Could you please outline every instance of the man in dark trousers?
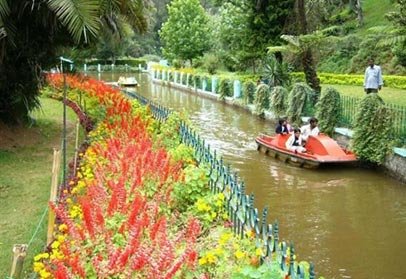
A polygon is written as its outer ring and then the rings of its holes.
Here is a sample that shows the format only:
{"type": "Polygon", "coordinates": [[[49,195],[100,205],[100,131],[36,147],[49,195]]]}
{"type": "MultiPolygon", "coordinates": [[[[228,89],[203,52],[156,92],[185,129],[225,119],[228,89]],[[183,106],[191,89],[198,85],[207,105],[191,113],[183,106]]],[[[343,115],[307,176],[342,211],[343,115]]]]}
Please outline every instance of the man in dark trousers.
{"type": "Polygon", "coordinates": [[[378,93],[378,90],[381,90],[383,83],[382,74],[380,66],[374,64],[374,60],[370,57],[368,60],[368,66],[365,71],[364,84],[364,90],[367,94],[372,93],[378,93]]]}

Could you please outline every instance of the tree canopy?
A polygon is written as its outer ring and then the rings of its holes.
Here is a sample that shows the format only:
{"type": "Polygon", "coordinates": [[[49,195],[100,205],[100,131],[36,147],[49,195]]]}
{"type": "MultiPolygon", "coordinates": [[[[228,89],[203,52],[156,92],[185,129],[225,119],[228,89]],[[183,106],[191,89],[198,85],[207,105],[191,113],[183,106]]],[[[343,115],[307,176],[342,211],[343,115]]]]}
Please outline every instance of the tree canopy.
{"type": "Polygon", "coordinates": [[[140,32],[147,29],[146,9],[148,5],[146,0],[49,0],[36,1],[24,0],[0,0],[0,119],[9,122],[22,122],[27,119],[29,111],[39,105],[38,98],[38,90],[41,78],[41,74],[43,67],[57,64],[56,55],[57,48],[61,46],[87,45],[103,31],[108,30],[117,36],[122,38],[123,25],[128,24],[140,32]]]}
{"type": "Polygon", "coordinates": [[[193,59],[203,55],[203,53],[209,49],[211,36],[209,25],[209,18],[198,0],[173,0],[168,7],[168,20],[164,23],[160,32],[160,37],[163,43],[163,54],[170,59],[179,58],[179,59],[192,61],[193,59]]]}

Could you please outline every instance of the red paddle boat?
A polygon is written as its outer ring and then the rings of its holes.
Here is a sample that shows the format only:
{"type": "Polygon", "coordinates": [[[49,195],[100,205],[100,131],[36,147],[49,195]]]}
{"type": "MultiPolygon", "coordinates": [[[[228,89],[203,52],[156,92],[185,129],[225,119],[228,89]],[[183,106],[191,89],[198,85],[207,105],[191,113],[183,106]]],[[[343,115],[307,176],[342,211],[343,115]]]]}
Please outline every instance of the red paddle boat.
{"type": "Polygon", "coordinates": [[[256,141],[258,145],[258,150],[270,156],[281,159],[281,160],[292,164],[298,166],[306,168],[316,168],[321,165],[330,164],[344,164],[355,163],[357,160],[353,153],[339,146],[336,141],[326,135],[322,134],[318,135],[317,137],[309,136],[308,140],[305,146],[307,151],[303,153],[296,153],[291,151],[286,148],[286,142],[291,135],[284,135],[278,134],[274,136],[261,135],[256,138],[256,141]]]}

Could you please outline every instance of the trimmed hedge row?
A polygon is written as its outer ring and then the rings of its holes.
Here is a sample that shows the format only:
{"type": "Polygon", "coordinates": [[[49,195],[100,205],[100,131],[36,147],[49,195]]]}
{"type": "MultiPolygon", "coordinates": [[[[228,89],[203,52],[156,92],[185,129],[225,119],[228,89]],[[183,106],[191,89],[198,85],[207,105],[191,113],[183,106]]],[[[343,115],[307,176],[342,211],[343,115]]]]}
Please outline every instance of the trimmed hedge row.
{"type": "MultiPolygon", "coordinates": [[[[352,85],[363,86],[364,80],[364,75],[342,74],[322,73],[318,73],[318,77],[319,77],[322,84],[352,85]]],[[[384,86],[394,88],[402,89],[406,89],[406,76],[383,75],[384,82],[384,86]]],[[[291,73],[292,78],[297,81],[305,81],[304,73],[300,72],[291,73]]]]}
{"type": "MultiPolygon", "coordinates": [[[[126,65],[133,67],[138,67],[138,66],[140,63],[142,67],[145,68],[147,64],[147,61],[144,59],[136,58],[132,58],[130,59],[119,59],[115,60],[115,64],[116,66],[121,65],[126,65]]],[[[77,63],[84,64],[86,63],[88,66],[93,65],[99,65],[97,64],[106,65],[110,65],[112,64],[112,60],[108,60],[96,59],[95,60],[87,61],[88,62],[82,61],[81,61],[77,63]]]]}

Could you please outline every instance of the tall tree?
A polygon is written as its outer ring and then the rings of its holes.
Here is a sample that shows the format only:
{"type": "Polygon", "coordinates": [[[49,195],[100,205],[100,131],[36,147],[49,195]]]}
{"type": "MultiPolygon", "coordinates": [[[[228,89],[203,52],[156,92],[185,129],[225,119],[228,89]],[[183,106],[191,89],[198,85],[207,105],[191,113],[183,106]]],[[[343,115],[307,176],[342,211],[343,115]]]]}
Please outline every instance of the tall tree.
{"type": "Polygon", "coordinates": [[[204,52],[210,48],[210,39],[209,18],[205,11],[198,0],[173,0],[168,7],[168,20],[163,25],[160,31],[160,35],[163,45],[163,52],[164,56],[172,60],[174,59],[189,60],[191,64],[193,59],[202,56],[204,52]]]}
{"type": "Polygon", "coordinates": [[[145,14],[146,0],[40,0],[36,1],[26,0],[0,0],[0,120],[12,122],[21,122],[25,120],[30,110],[39,105],[38,98],[38,90],[42,68],[56,63],[55,53],[58,46],[62,46],[89,43],[91,39],[97,36],[102,29],[109,29],[116,33],[120,33],[120,21],[124,20],[140,31],[145,30],[147,25],[145,14]]]}
{"type": "Polygon", "coordinates": [[[277,44],[281,41],[280,37],[283,32],[285,25],[294,6],[294,0],[281,1],[275,0],[235,0],[231,1],[214,1],[218,4],[222,4],[221,8],[220,37],[223,42],[223,47],[227,50],[229,49],[233,59],[238,63],[245,66],[250,65],[255,73],[258,62],[266,56],[266,50],[267,46],[277,44]]]}
{"type": "MultiPolygon", "coordinates": [[[[307,84],[312,88],[315,92],[314,104],[316,104],[319,97],[321,91],[320,82],[315,68],[315,64],[312,52],[310,48],[308,48],[303,51],[302,56],[302,64],[307,84]]],[[[297,0],[297,19],[299,34],[304,35],[308,33],[308,28],[307,24],[305,4],[305,0],[297,0]]]]}
{"type": "Polygon", "coordinates": [[[254,43],[251,39],[250,31],[248,21],[249,23],[249,15],[248,13],[249,7],[245,1],[241,0],[237,0],[232,3],[227,2],[222,5],[219,12],[219,19],[216,26],[215,37],[219,44],[215,46],[217,54],[220,52],[226,66],[232,70],[239,69],[246,69],[248,65],[251,66],[254,73],[256,68],[256,62],[258,59],[258,55],[254,49],[254,43]]]}

